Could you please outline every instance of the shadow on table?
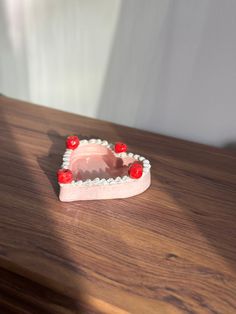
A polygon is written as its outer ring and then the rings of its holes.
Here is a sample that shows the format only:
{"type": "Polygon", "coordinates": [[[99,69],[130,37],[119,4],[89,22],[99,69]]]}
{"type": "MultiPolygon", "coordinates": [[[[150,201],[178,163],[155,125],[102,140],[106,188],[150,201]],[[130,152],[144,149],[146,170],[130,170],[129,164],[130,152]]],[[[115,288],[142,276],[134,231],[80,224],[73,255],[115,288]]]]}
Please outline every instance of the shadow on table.
{"type": "MultiPolygon", "coordinates": [[[[2,98],[0,105],[1,156],[0,175],[7,179],[1,184],[0,191],[1,206],[0,251],[0,313],[7,313],[75,313],[88,313],[82,305],[80,285],[75,276],[76,270],[70,259],[68,250],[61,236],[55,228],[54,220],[47,209],[45,197],[39,189],[39,184],[35,183],[36,173],[32,167],[33,159],[29,162],[33,155],[26,156],[21,152],[27,150],[26,146],[37,149],[40,144],[36,138],[32,147],[32,131],[20,127],[16,128],[9,125],[5,118],[8,114],[8,104],[4,105],[4,101],[2,98]],[[74,289],[72,294],[63,287],[57,288],[56,283],[50,283],[47,276],[51,272],[53,278],[65,278],[65,282],[74,289]],[[63,269],[67,270],[63,274],[63,269]]],[[[59,158],[52,150],[49,160],[42,160],[43,167],[48,170],[48,174],[55,190],[57,190],[54,171],[59,158]]]]}
{"type": "MultiPolygon", "coordinates": [[[[158,156],[166,158],[166,163],[158,163],[158,158],[154,153],[153,157],[157,163],[152,163],[152,177],[155,176],[159,186],[155,188],[166,192],[174,201],[179,208],[183,209],[183,219],[189,219],[196,225],[198,229],[208,242],[211,247],[217,251],[231,269],[236,273],[236,249],[234,243],[234,239],[236,239],[236,207],[235,180],[234,183],[231,175],[236,175],[235,159],[228,159],[232,164],[225,163],[225,158],[223,154],[217,154],[217,158],[219,166],[226,170],[230,177],[219,177],[219,173],[214,158],[216,156],[213,148],[213,154],[209,153],[204,155],[206,159],[202,158],[201,148],[195,151],[188,149],[186,145],[181,146],[186,150],[182,151],[180,148],[176,149],[177,145],[169,145],[166,141],[162,141],[159,145],[155,143],[158,148],[158,156]],[[182,170],[177,167],[173,167],[173,163],[168,163],[168,159],[171,160],[173,155],[177,164],[192,162],[193,165],[199,165],[199,172],[195,171],[193,175],[190,171],[182,170]],[[201,170],[207,167],[210,169],[210,175],[201,170]]],[[[140,147],[141,151],[138,152],[145,155],[146,148],[144,143],[140,146],[140,137],[137,132],[136,137],[132,136],[132,143],[129,143],[129,132],[114,125],[115,131],[119,139],[131,146],[140,147]]],[[[152,156],[147,156],[149,157],[152,162],[152,156]]]]}
{"type": "Polygon", "coordinates": [[[236,153],[236,141],[230,141],[232,142],[228,142],[228,143],[224,145],[224,148],[235,153],[236,153]]]}
{"type": "Polygon", "coordinates": [[[49,130],[47,133],[49,139],[51,143],[51,145],[47,155],[40,157],[37,158],[38,163],[41,169],[43,170],[51,184],[52,187],[57,197],[59,193],[59,186],[57,182],[57,179],[56,174],[58,169],[59,169],[62,162],[62,156],[64,152],[63,149],[65,146],[65,138],[60,135],[57,131],[53,130],[49,130]]]}

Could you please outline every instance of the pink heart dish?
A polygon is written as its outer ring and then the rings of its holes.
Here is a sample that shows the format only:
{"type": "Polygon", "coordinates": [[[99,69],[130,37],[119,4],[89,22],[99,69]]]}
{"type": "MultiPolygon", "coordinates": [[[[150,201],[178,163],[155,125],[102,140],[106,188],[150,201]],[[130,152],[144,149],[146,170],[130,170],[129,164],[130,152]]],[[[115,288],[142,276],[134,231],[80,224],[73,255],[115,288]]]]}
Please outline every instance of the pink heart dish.
{"type": "Polygon", "coordinates": [[[57,173],[58,182],[60,186],[59,200],[65,202],[80,200],[91,200],[104,199],[127,198],[142,193],[150,186],[151,180],[150,170],[151,166],[149,160],[142,156],[127,151],[127,144],[119,142],[114,144],[109,143],[105,140],[97,139],[81,140],[76,136],[69,136],[66,141],[66,150],[63,156],[63,162],[61,167],[57,173]]]}

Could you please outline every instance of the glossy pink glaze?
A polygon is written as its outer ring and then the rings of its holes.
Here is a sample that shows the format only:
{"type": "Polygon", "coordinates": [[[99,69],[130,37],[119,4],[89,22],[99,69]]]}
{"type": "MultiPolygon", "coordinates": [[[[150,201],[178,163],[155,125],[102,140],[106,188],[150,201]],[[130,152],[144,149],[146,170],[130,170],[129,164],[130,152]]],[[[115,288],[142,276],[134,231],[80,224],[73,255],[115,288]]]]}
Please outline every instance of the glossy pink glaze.
{"type": "MultiPolygon", "coordinates": [[[[71,170],[76,180],[82,180],[99,178],[100,179],[104,178],[106,179],[111,178],[115,179],[115,177],[128,175],[128,166],[136,160],[130,157],[119,158],[113,155],[112,151],[105,146],[94,144],[81,144],[76,150],[72,152],[69,169],[71,170]]],[[[133,196],[143,192],[150,186],[151,179],[150,178],[150,171],[139,179],[133,180],[129,182],[116,183],[112,184],[104,185],[78,186],[70,184],[66,184],[60,187],[59,200],[66,202],[80,200],[113,199],[114,198],[125,198],[133,196]]]]}

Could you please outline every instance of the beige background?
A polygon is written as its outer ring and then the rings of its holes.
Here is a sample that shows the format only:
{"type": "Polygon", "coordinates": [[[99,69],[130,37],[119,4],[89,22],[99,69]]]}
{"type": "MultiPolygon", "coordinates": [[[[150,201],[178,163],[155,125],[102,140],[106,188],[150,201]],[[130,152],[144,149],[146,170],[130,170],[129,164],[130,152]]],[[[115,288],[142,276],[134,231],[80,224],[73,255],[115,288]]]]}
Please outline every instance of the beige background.
{"type": "Polygon", "coordinates": [[[236,1],[228,0],[113,0],[0,0],[0,92],[10,96],[68,111],[99,118],[195,141],[220,146],[236,141],[236,1]]]}

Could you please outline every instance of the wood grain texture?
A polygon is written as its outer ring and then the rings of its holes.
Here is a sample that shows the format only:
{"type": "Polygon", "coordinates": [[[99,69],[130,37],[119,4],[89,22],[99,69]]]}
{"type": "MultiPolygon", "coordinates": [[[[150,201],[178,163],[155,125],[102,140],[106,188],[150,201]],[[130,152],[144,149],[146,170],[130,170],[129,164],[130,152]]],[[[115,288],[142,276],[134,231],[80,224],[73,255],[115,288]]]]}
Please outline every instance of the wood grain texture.
{"type": "Polygon", "coordinates": [[[29,104],[4,97],[0,97],[0,240],[0,313],[107,313],[111,314],[188,313],[235,313],[236,309],[236,228],[236,156],[230,152],[154,134],[29,104]],[[121,140],[126,142],[132,151],[148,157],[152,163],[152,184],[150,189],[142,194],[129,199],[62,203],[58,201],[58,190],[55,173],[61,162],[65,138],[69,134],[77,134],[81,137],[98,137],[112,141],[121,140]]]}

